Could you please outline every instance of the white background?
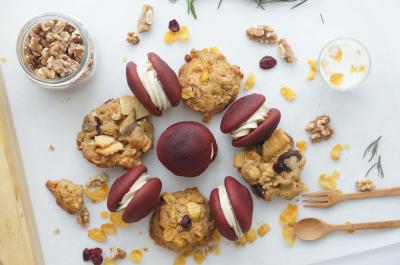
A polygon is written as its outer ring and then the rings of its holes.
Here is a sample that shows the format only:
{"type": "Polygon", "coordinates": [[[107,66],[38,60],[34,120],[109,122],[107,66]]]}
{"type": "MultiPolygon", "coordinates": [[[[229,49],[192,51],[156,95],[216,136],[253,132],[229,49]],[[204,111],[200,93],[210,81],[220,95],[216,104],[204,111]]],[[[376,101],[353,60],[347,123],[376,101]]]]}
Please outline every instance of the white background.
{"type": "MultiPolygon", "coordinates": [[[[268,105],[280,108],[282,115],[281,126],[297,140],[308,137],[303,128],[308,121],[316,115],[326,113],[331,115],[337,132],[330,141],[310,146],[306,152],[308,161],[302,178],[312,191],[318,189],[317,177],[322,173],[339,170],[342,175],[338,182],[338,188],[346,192],[354,192],[354,182],[363,176],[369,166],[362,156],[364,148],[382,133],[383,137],[380,147],[386,178],[382,179],[372,175],[379,188],[400,186],[398,171],[399,153],[398,126],[400,92],[398,77],[400,61],[398,29],[400,4],[393,0],[379,1],[313,0],[291,11],[290,4],[274,4],[266,6],[265,12],[246,0],[224,1],[220,10],[216,9],[217,1],[197,1],[198,21],[185,14],[186,3],[182,0],[172,6],[167,0],[149,1],[155,8],[154,26],[150,33],[141,36],[141,43],[134,48],[125,42],[126,32],[135,30],[137,17],[144,1],[125,0],[115,1],[89,0],[52,1],[0,0],[3,6],[0,18],[0,56],[7,56],[9,61],[2,66],[28,179],[30,193],[47,265],[70,265],[83,264],[81,256],[83,248],[98,246],[105,248],[116,245],[128,251],[138,248],[149,247],[142,264],[172,264],[175,254],[154,245],[147,234],[149,217],[109,238],[106,244],[97,244],[87,238],[86,231],[77,226],[74,217],[69,216],[58,207],[44,185],[46,180],[66,177],[81,183],[102,171],[84,160],[76,148],[76,134],[86,113],[108,99],[131,93],[126,85],[124,55],[135,61],[143,59],[148,51],[155,51],[177,71],[183,63],[184,54],[194,48],[216,46],[226,55],[230,62],[239,65],[246,77],[250,71],[255,73],[257,80],[256,88],[251,91],[266,94],[268,105]],[[36,87],[26,78],[18,64],[15,52],[15,43],[19,29],[32,17],[48,11],[70,12],[82,18],[91,29],[97,48],[97,70],[93,79],[77,89],[65,91],[50,91],[36,87]],[[318,77],[312,82],[304,80],[308,72],[307,60],[316,57],[324,44],[333,39],[344,36],[356,38],[366,45],[372,57],[372,70],[368,79],[357,91],[343,93],[331,90],[318,77]],[[261,71],[258,67],[258,60],[265,55],[277,56],[276,46],[263,46],[248,40],[244,33],[246,28],[264,23],[271,26],[291,43],[299,61],[292,66],[280,61],[272,71],[261,71]],[[175,18],[189,29],[193,38],[188,42],[167,46],[161,41],[169,20],[175,18]],[[328,152],[335,143],[349,143],[350,149],[344,151],[341,161],[332,162],[328,152]],[[279,95],[279,88],[284,85],[291,86],[297,93],[297,99],[290,104],[279,95]],[[47,150],[50,144],[56,145],[56,151],[52,153],[47,150]],[[57,237],[51,232],[58,227],[62,232],[57,237]],[[320,13],[326,22],[321,22],[320,13]]],[[[288,201],[276,199],[270,203],[255,198],[254,226],[263,221],[271,225],[271,233],[241,250],[223,241],[221,256],[209,255],[204,264],[307,264],[371,249],[399,242],[400,230],[357,232],[353,234],[337,233],[316,242],[297,241],[294,247],[287,247],[282,240],[278,218],[288,201]]],[[[163,191],[173,191],[196,185],[207,196],[213,187],[220,185],[226,175],[240,176],[231,165],[234,150],[230,145],[230,137],[221,134],[218,128],[221,115],[217,115],[208,126],[215,133],[220,149],[217,159],[200,178],[187,179],[174,176],[158,162],[154,150],[146,155],[145,162],[151,174],[163,178],[163,191]]],[[[314,216],[332,223],[355,222],[392,219],[400,219],[399,198],[387,198],[346,203],[324,210],[299,208],[299,218],[314,216]]],[[[394,264],[400,255],[395,245],[384,250],[323,264],[394,264]]],[[[152,118],[156,128],[156,140],[162,131],[172,123],[184,120],[200,120],[200,115],[191,111],[183,105],[172,110],[161,118],[152,118]]],[[[87,203],[92,216],[90,227],[100,226],[104,222],[98,214],[106,205],[87,203]]],[[[123,170],[107,170],[114,180],[123,170]]],[[[126,261],[119,264],[130,264],[126,261]]]]}

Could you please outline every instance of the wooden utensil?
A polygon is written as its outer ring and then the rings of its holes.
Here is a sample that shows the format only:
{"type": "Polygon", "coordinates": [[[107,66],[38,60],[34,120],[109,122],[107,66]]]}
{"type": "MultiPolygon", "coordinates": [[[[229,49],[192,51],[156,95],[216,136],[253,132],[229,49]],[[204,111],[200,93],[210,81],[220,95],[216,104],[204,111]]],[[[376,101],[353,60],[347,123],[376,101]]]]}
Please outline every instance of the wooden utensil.
{"type": "Polygon", "coordinates": [[[327,208],[339,202],[358,199],[371,198],[391,196],[396,195],[400,195],[400,186],[395,188],[383,189],[370,191],[350,193],[346,194],[342,194],[331,191],[322,191],[303,194],[302,196],[307,198],[302,200],[302,202],[309,203],[302,206],[306,207],[310,207],[327,208]]]}
{"type": "Polygon", "coordinates": [[[295,231],[296,236],[303,240],[307,240],[307,241],[319,239],[328,234],[335,231],[349,231],[356,230],[379,229],[400,227],[400,220],[385,221],[364,223],[350,224],[334,225],[328,224],[318,219],[314,218],[306,218],[299,221],[295,226],[294,233],[295,231]]]}

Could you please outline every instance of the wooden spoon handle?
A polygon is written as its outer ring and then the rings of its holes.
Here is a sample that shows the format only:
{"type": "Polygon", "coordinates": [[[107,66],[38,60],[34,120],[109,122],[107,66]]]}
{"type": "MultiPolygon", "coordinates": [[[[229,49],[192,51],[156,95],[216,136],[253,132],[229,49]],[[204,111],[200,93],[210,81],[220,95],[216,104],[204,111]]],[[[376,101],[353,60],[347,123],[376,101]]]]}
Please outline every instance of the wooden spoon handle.
{"type": "Polygon", "coordinates": [[[358,192],[340,195],[340,199],[341,201],[358,199],[369,198],[383,197],[387,196],[400,195],[400,187],[396,187],[398,188],[393,188],[376,190],[363,192],[358,192]]]}
{"type": "Polygon", "coordinates": [[[331,225],[331,229],[334,231],[340,231],[359,230],[376,229],[391,228],[400,227],[400,220],[393,220],[389,221],[374,222],[362,223],[351,224],[339,225],[331,225]]]}

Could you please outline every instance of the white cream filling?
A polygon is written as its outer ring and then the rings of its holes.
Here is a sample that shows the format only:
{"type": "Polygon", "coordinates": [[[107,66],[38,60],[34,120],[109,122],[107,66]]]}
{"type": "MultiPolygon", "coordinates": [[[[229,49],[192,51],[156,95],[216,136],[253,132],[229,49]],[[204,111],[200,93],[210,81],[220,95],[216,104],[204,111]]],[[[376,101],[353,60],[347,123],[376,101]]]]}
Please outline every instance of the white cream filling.
{"type": "Polygon", "coordinates": [[[143,173],[135,182],[131,187],[129,191],[124,195],[117,209],[117,211],[121,211],[125,209],[135,196],[139,189],[140,190],[151,178],[151,176],[146,174],[147,173],[143,173]]]}
{"type": "Polygon", "coordinates": [[[244,122],[235,130],[231,132],[232,137],[235,139],[245,136],[250,133],[250,131],[256,128],[257,128],[258,124],[266,119],[266,118],[268,114],[268,110],[267,106],[263,105],[249,118],[249,119],[244,122]]]}
{"type": "Polygon", "coordinates": [[[162,85],[157,77],[157,74],[153,66],[149,60],[145,60],[137,65],[137,72],[140,79],[150,98],[153,103],[158,109],[162,111],[166,111],[171,105],[171,104],[164,90],[162,85]]]}
{"type": "Polygon", "coordinates": [[[212,143],[211,146],[211,155],[210,159],[212,159],[214,155],[214,148],[212,143]]]}
{"type": "Polygon", "coordinates": [[[225,187],[223,186],[219,186],[218,188],[218,192],[221,206],[223,214],[229,225],[234,231],[237,237],[240,238],[243,234],[243,233],[236,217],[233,211],[227,192],[225,187]]]}

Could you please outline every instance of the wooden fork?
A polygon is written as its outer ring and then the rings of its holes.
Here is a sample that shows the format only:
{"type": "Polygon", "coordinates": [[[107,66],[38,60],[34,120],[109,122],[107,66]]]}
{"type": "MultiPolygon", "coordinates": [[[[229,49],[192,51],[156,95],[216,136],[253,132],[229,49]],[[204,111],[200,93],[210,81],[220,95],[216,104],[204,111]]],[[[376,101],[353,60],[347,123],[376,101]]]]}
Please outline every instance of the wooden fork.
{"type": "Polygon", "coordinates": [[[327,191],[322,191],[303,194],[302,196],[307,198],[302,200],[303,203],[309,203],[302,206],[305,207],[310,207],[327,208],[339,202],[358,199],[371,198],[391,196],[396,195],[400,195],[400,187],[395,188],[383,189],[377,190],[351,193],[347,194],[342,194],[331,191],[325,190],[327,191]]]}

